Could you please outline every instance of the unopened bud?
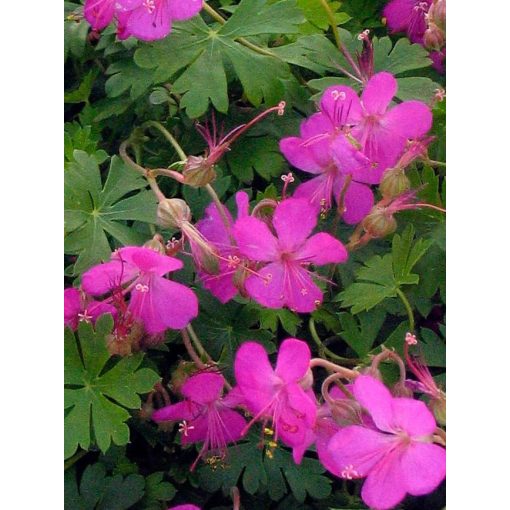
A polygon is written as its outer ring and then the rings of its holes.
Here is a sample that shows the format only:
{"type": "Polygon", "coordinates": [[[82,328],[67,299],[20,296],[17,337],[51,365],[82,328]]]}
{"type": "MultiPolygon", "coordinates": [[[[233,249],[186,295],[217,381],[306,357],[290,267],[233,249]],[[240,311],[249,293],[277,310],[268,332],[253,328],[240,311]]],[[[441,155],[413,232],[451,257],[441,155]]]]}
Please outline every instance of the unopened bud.
{"type": "Polygon", "coordinates": [[[218,255],[216,250],[213,245],[208,242],[201,233],[197,230],[195,226],[188,222],[184,222],[181,227],[183,234],[189,243],[193,258],[198,268],[209,274],[215,275],[219,273],[220,269],[218,255]]]}
{"type": "Polygon", "coordinates": [[[436,25],[442,30],[444,31],[446,27],[446,0],[436,0],[431,5],[427,14],[427,21],[436,25]]]}
{"type": "Polygon", "coordinates": [[[394,198],[409,190],[411,186],[410,180],[406,175],[404,169],[396,167],[385,171],[379,186],[383,198],[394,198]]]}
{"type": "Polygon", "coordinates": [[[446,398],[438,398],[434,399],[430,399],[429,406],[439,424],[445,426],[446,424],[446,398]]]}
{"type": "Polygon", "coordinates": [[[166,249],[163,237],[159,234],[155,234],[152,239],[146,242],[143,246],[151,249],[155,251],[160,254],[165,255],[166,253],[166,249]]]}
{"type": "Polygon", "coordinates": [[[210,164],[207,159],[201,156],[189,156],[184,169],[182,173],[184,178],[184,184],[197,188],[202,187],[214,181],[216,177],[216,173],[213,165],[210,164]]]}
{"type": "Polygon", "coordinates": [[[444,31],[439,28],[435,23],[429,23],[429,26],[425,32],[423,37],[424,45],[427,49],[438,51],[442,49],[445,44],[446,40],[444,31]]]}
{"type": "Polygon", "coordinates": [[[157,214],[158,224],[165,228],[182,228],[183,223],[191,221],[191,212],[189,207],[185,201],[181,199],[174,198],[172,199],[165,199],[158,203],[157,214]]]}
{"type": "Polygon", "coordinates": [[[332,404],[330,404],[331,414],[335,422],[342,427],[353,425],[358,425],[362,423],[362,409],[360,404],[356,400],[350,399],[338,399],[332,404]]]}
{"type": "Polygon", "coordinates": [[[376,206],[372,210],[365,218],[362,223],[363,228],[368,234],[374,238],[382,238],[396,231],[397,227],[397,222],[393,216],[394,215],[388,215],[384,209],[376,206]]]}

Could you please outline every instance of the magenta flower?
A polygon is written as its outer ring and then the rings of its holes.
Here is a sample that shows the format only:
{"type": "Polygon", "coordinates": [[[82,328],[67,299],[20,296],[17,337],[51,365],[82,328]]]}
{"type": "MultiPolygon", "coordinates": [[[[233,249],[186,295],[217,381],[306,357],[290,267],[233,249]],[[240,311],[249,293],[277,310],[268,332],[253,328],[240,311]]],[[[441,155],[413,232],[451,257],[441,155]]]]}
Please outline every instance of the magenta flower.
{"type": "Polygon", "coordinates": [[[363,501],[370,507],[379,510],[387,510],[397,505],[408,493],[414,495],[424,495],[434,490],[444,478],[446,473],[446,451],[441,447],[433,443],[432,437],[436,428],[435,419],[423,402],[407,398],[394,398],[386,387],[373,377],[361,375],[354,381],[353,392],[355,397],[371,416],[376,428],[370,428],[356,425],[343,428],[333,436],[328,446],[335,463],[343,478],[349,479],[366,477],[361,493],[363,501]]]}
{"type": "MultiPolygon", "coordinates": [[[[230,213],[226,207],[223,208],[231,226],[228,231],[215,203],[211,203],[206,209],[204,218],[197,223],[196,227],[209,243],[213,245],[216,249],[221,258],[219,261],[219,271],[216,275],[208,273],[204,270],[198,272],[198,274],[204,286],[208,290],[223,303],[227,302],[237,294],[238,290],[234,283],[234,276],[238,270],[241,263],[240,254],[232,236],[232,229],[234,222],[230,213]]],[[[235,199],[237,204],[238,219],[248,216],[249,208],[249,200],[248,195],[241,191],[236,193],[235,199]]]]}
{"type": "Polygon", "coordinates": [[[197,458],[190,469],[193,470],[200,458],[211,455],[225,458],[227,444],[236,441],[241,438],[242,433],[247,421],[237,412],[232,409],[237,403],[237,398],[222,397],[223,387],[225,382],[223,376],[217,373],[205,372],[191,376],[183,385],[180,392],[186,397],[184,401],[165,407],[154,412],[152,417],[156,422],[169,421],[182,421],[180,428],[182,445],[203,442],[203,446],[197,458]]]}
{"type": "Polygon", "coordinates": [[[144,0],[85,0],[84,13],[85,18],[90,24],[94,30],[103,30],[111,21],[116,13],[125,13],[137,7],[144,0]]]}
{"type": "Polygon", "coordinates": [[[401,32],[406,32],[409,39],[414,43],[422,44],[423,40],[423,36],[427,28],[426,15],[433,0],[391,0],[385,7],[382,14],[386,18],[388,27],[392,33],[401,32]]]}
{"type": "Polygon", "coordinates": [[[179,505],[172,507],[171,507],[166,510],[201,510],[200,508],[195,505],[189,504],[182,504],[184,505],[179,505]]]}
{"type": "Polygon", "coordinates": [[[234,368],[238,388],[244,399],[244,404],[254,416],[249,425],[260,419],[266,422],[271,422],[275,432],[275,441],[280,438],[285,444],[291,447],[299,447],[307,441],[309,429],[314,425],[316,416],[316,405],[299,384],[309,370],[310,350],[306,343],[298,339],[290,338],[283,341],[279,349],[275,370],[271,366],[267,353],[260,344],[253,342],[244,342],[236,353],[234,368]]]}
{"type": "Polygon", "coordinates": [[[370,168],[370,162],[340,131],[345,120],[347,111],[343,112],[334,112],[332,116],[328,115],[329,111],[325,109],[325,113],[316,113],[301,123],[300,131],[301,137],[288,137],[280,140],[280,150],[291,164],[297,168],[318,176],[302,184],[297,188],[294,194],[294,198],[305,198],[314,206],[323,210],[329,209],[332,205],[332,196],[338,205],[340,196],[344,189],[348,185],[344,192],[344,207],[343,220],[349,224],[355,224],[362,220],[371,209],[374,202],[373,194],[370,188],[362,183],[367,182],[364,175],[370,168]],[[346,180],[349,175],[352,180],[349,185],[346,180]]]}
{"type": "Polygon", "coordinates": [[[107,303],[95,301],[90,301],[86,303],[78,289],[74,288],[69,288],[64,290],[64,324],[75,330],[76,330],[80,321],[91,322],[95,324],[96,320],[102,315],[108,313],[112,314],[115,318],[117,311],[113,305],[107,303]]]}
{"type": "Polygon", "coordinates": [[[137,7],[130,12],[128,17],[123,18],[120,24],[120,37],[125,38],[130,35],[145,41],[151,41],[164,38],[170,33],[171,29],[172,21],[187,20],[199,13],[202,7],[202,0],[139,0],[137,7]]]}
{"type": "Polygon", "coordinates": [[[381,72],[374,75],[366,84],[360,98],[349,87],[341,86],[330,87],[324,92],[321,105],[323,111],[329,110],[332,117],[336,111],[348,111],[348,118],[343,122],[351,124],[350,132],[361,145],[361,150],[373,163],[372,167],[365,172],[359,171],[356,175],[357,180],[372,183],[379,183],[383,172],[386,168],[394,166],[406,145],[408,139],[420,138],[428,132],[432,125],[432,114],[429,107],[421,101],[405,101],[389,109],[390,103],[398,88],[397,81],[391,73],[381,72]]]}
{"type": "Polygon", "coordinates": [[[306,266],[310,264],[319,265],[344,262],[349,258],[347,251],[341,242],[326,233],[318,233],[309,237],[317,222],[317,211],[304,199],[289,198],[281,202],[275,209],[272,222],[278,238],[272,234],[265,222],[253,217],[244,217],[236,221],[233,231],[240,253],[251,260],[266,263],[257,273],[248,277],[245,283],[246,292],[256,301],[269,308],[279,308],[286,306],[298,312],[312,312],[322,301],[322,292],[314,282],[306,266]]]}
{"type": "Polygon", "coordinates": [[[164,332],[167,328],[176,329],[182,329],[194,318],[198,315],[198,301],[195,295],[190,289],[183,285],[164,278],[165,274],[180,269],[183,265],[180,260],[160,254],[149,248],[141,247],[124,247],[113,253],[111,261],[95,266],[87,271],[82,278],[82,287],[88,293],[95,296],[120,290],[125,293],[130,292],[130,300],[128,310],[134,319],[139,320],[143,323],[147,332],[153,334],[164,332]],[[126,289],[121,287],[127,283],[126,289]]]}

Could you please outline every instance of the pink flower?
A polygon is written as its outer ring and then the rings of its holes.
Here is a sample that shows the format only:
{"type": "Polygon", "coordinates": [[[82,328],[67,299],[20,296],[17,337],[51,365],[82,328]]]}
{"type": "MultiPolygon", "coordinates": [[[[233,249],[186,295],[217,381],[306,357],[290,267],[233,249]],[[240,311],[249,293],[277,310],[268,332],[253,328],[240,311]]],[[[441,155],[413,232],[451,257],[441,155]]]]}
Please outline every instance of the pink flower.
{"type": "Polygon", "coordinates": [[[314,425],[316,416],[316,404],[306,393],[299,383],[305,376],[309,368],[310,356],[310,349],[306,343],[298,339],[290,338],[283,341],[279,350],[275,369],[272,368],[266,351],[260,344],[253,342],[244,342],[236,353],[234,367],[237,387],[244,399],[244,404],[254,416],[249,425],[260,419],[271,422],[275,432],[275,441],[280,438],[285,444],[291,447],[299,447],[307,441],[309,429],[314,425]]]}
{"type": "Polygon", "coordinates": [[[203,442],[203,446],[197,458],[190,469],[193,470],[200,458],[211,455],[218,456],[223,459],[226,453],[226,445],[241,438],[242,433],[247,421],[237,412],[232,409],[237,403],[237,398],[222,397],[223,387],[225,382],[223,376],[217,373],[205,372],[191,376],[183,385],[180,392],[186,397],[184,401],[165,407],[154,412],[152,417],[156,422],[169,421],[182,421],[180,428],[182,445],[203,442]]]}
{"type": "Polygon", "coordinates": [[[86,303],[78,289],[74,288],[69,288],[64,290],[64,324],[75,330],[76,330],[80,321],[91,322],[95,324],[96,320],[102,315],[108,313],[112,314],[115,318],[117,312],[116,308],[111,304],[95,301],[90,301],[86,303]]]}
{"type": "Polygon", "coordinates": [[[351,125],[350,132],[361,145],[361,150],[373,163],[372,167],[364,172],[360,171],[355,174],[358,181],[374,183],[379,183],[383,172],[386,168],[394,166],[409,139],[420,138],[428,132],[432,125],[432,114],[428,106],[420,101],[405,101],[389,109],[390,103],[398,88],[397,82],[393,75],[387,72],[381,72],[374,75],[366,84],[360,98],[347,86],[337,86],[329,87],[324,93],[321,102],[322,111],[329,111],[330,117],[334,118],[336,112],[348,112],[347,118],[342,119],[342,123],[351,125]]]}
{"type": "Polygon", "coordinates": [[[343,428],[333,436],[328,446],[335,463],[343,478],[349,479],[366,477],[361,493],[363,501],[370,507],[379,510],[389,509],[397,505],[407,494],[422,495],[432,492],[444,479],[446,472],[446,450],[432,442],[432,436],[436,428],[435,419],[423,402],[407,398],[394,398],[386,387],[379,381],[369,376],[361,375],[355,381],[353,387],[354,396],[369,413],[375,424],[376,429],[356,425],[343,428]]]}
{"type": "Polygon", "coordinates": [[[366,182],[365,173],[370,167],[370,162],[344,135],[341,130],[347,117],[347,110],[335,113],[326,108],[323,113],[316,113],[301,123],[300,131],[301,137],[288,137],[280,140],[280,150],[292,165],[304,171],[318,176],[300,185],[294,194],[295,198],[307,198],[312,205],[323,210],[328,209],[332,206],[332,196],[338,204],[339,198],[345,187],[343,220],[347,223],[352,224],[358,223],[372,208],[374,201],[373,194],[369,187],[362,183],[366,182]],[[350,184],[346,181],[348,175],[352,180],[350,184]]]}
{"type": "MultiPolygon", "coordinates": [[[[232,236],[232,229],[234,222],[230,213],[226,207],[223,208],[231,226],[228,231],[215,203],[211,203],[206,209],[204,218],[197,223],[196,227],[209,243],[213,245],[221,257],[219,264],[219,270],[218,274],[210,274],[203,270],[198,273],[203,285],[217,298],[223,303],[227,302],[237,294],[238,290],[234,283],[234,276],[238,270],[241,263],[240,254],[232,236]]],[[[248,196],[245,192],[239,191],[235,197],[238,212],[237,219],[247,217],[249,210],[249,200],[248,196]]]]}
{"type": "Polygon", "coordinates": [[[195,505],[189,504],[182,504],[184,505],[180,505],[168,508],[167,510],[201,510],[200,508],[195,505]]]}
{"type": "Polygon", "coordinates": [[[317,222],[317,211],[304,199],[289,198],[279,203],[274,212],[272,223],[278,237],[274,236],[267,225],[259,219],[252,217],[244,217],[236,221],[233,231],[240,252],[249,259],[267,264],[255,274],[248,277],[245,283],[246,290],[251,297],[264,306],[271,308],[279,308],[286,306],[298,312],[312,312],[322,301],[322,292],[313,281],[308,270],[304,266],[309,264],[320,265],[347,261],[348,253],[342,243],[327,233],[319,233],[309,237],[317,222]]]}
{"type": "Polygon", "coordinates": [[[411,42],[421,44],[423,41],[423,36],[427,28],[426,15],[433,0],[391,0],[385,7],[383,11],[383,16],[387,19],[387,24],[391,32],[406,32],[411,42]]]}
{"type": "Polygon", "coordinates": [[[145,41],[151,41],[164,38],[170,33],[172,21],[185,20],[189,19],[199,13],[202,7],[202,0],[138,0],[138,6],[129,13],[129,16],[123,19],[120,25],[121,29],[121,37],[125,38],[130,35],[145,41]]]}
{"type": "Polygon", "coordinates": [[[168,328],[175,329],[182,329],[194,318],[198,315],[198,301],[195,295],[190,289],[183,285],[164,278],[167,273],[182,268],[183,264],[180,260],[160,254],[149,248],[141,247],[124,247],[113,253],[111,261],[91,268],[82,276],[82,288],[91,295],[100,295],[117,290],[124,284],[129,284],[122,292],[131,292],[128,310],[134,318],[143,322],[147,333],[154,334],[162,332],[168,328]]]}
{"type": "Polygon", "coordinates": [[[84,7],[84,15],[86,19],[90,24],[94,30],[102,30],[111,22],[116,12],[119,13],[124,13],[137,7],[143,0],[86,0],[84,7]]]}

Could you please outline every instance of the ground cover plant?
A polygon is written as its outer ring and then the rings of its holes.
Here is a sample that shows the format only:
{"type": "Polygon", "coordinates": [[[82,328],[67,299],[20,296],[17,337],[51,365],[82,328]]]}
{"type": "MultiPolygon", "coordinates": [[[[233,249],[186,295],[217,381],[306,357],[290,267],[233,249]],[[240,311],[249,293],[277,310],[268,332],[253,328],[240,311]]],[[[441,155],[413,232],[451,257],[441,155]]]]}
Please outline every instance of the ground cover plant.
{"type": "Polygon", "coordinates": [[[445,337],[445,116],[445,2],[441,0],[210,0],[87,0],[64,3],[65,67],[64,179],[65,183],[64,331],[65,359],[65,505],[68,510],[189,509],[442,509],[445,505],[446,447],[445,337]]]}

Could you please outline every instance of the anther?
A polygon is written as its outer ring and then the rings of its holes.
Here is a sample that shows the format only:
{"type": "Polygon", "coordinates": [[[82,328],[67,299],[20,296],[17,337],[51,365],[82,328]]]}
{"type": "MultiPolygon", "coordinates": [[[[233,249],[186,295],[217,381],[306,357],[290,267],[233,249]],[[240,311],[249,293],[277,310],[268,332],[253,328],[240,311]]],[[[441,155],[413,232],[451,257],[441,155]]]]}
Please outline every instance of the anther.
{"type": "Polygon", "coordinates": [[[419,342],[418,341],[415,335],[410,333],[411,332],[407,332],[405,337],[405,341],[407,344],[408,345],[415,345],[419,342]]]}
{"type": "Polygon", "coordinates": [[[136,283],[135,290],[136,290],[142,293],[145,293],[149,291],[149,286],[144,284],[138,283],[137,285],[136,283]]]}
{"type": "Polygon", "coordinates": [[[341,472],[341,477],[347,479],[347,480],[351,480],[354,478],[360,477],[360,475],[354,468],[352,464],[350,464],[344,468],[341,472]]]}

